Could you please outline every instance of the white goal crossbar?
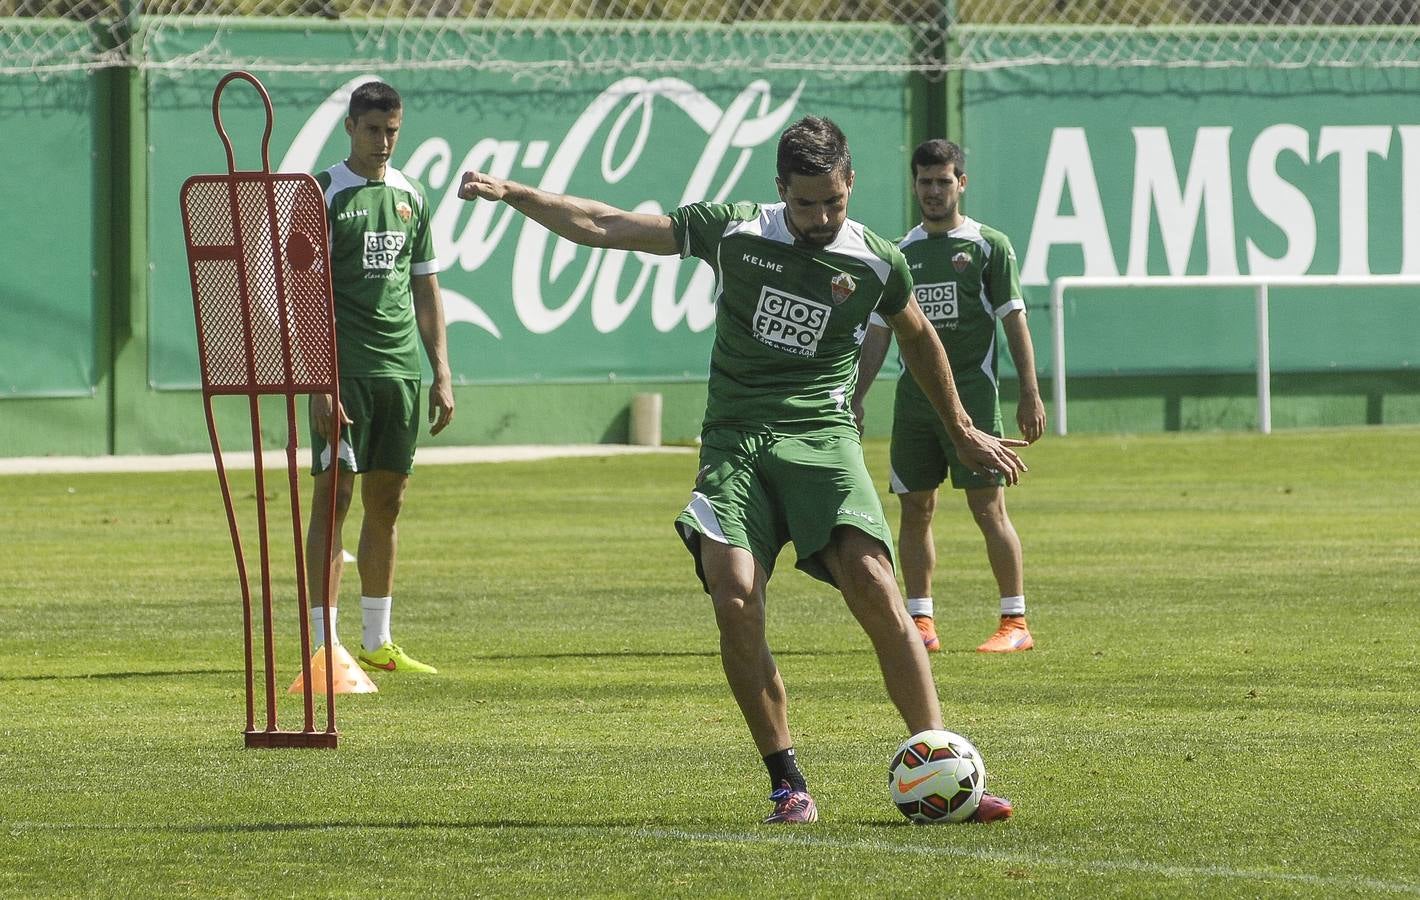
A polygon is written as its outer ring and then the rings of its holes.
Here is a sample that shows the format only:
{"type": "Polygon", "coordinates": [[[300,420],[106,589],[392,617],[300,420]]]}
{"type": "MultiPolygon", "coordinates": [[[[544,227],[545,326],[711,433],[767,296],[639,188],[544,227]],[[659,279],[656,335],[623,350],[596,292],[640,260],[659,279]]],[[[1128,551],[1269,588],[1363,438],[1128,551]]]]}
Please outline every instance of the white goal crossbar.
{"type": "Polygon", "coordinates": [[[1053,340],[1053,358],[1052,362],[1055,430],[1058,435],[1067,434],[1065,341],[1064,328],[1064,295],[1068,288],[1140,288],[1173,287],[1209,288],[1249,287],[1254,290],[1256,312],[1258,428],[1264,434],[1271,432],[1271,410],[1269,314],[1269,287],[1387,287],[1420,285],[1420,274],[1397,274],[1393,275],[1322,275],[1172,276],[1110,277],[1098,276],[1063,276],[1055,279],[1052,286],[1051,305],[1053,340]]]}

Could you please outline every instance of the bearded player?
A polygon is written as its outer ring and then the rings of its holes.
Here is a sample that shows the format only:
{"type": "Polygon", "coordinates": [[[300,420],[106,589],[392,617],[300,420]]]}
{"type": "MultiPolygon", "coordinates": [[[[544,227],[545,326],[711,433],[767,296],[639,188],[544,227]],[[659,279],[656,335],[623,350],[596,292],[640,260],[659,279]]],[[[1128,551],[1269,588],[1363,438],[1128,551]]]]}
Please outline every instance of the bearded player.
{"type": "MultiPolygon", "coordinates": [[[[846,216],[854,175],[845,137],[828,119],[807,116],[780,135],[777,164],[779,203],[694,203],[663,214],[631,213],[593,200],[556,194],[481,173],[465,172],[459,194],[467,200],[503,201],[563,238],[588,246],[699,258],[714,268],[717,284],[716,323],[697,483],[675,524],[715,611],[724,672],[768,772],[774,809],[766,824],[810,823],[819,817],[789,731],[786,690],[765,636],[766,587],[781,547],[793,541],[798,569],[837,587],[871,641],[890,697],[910,732],[942,728],[942,715],[925,650],[903,606],[893,569],[890,531],[866,468],[849,402],[854,390],[859,345],[870,313],[878,310],[890,324],[967,464],[1016,480],[1024,466],[1009,445],[972,427],[956,398],[946,356],[911,295],[911,279],[900,251],[846,216]]],[[[978,822],[1006,818],[1010,802],[987,795],[976,812],[978,822]]]]}

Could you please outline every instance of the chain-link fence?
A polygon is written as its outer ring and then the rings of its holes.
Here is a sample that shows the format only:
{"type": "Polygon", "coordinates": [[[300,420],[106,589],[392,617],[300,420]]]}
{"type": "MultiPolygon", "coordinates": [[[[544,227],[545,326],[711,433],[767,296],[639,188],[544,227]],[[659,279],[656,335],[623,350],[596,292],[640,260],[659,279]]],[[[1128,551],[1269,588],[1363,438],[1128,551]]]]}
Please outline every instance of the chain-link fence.
{"type": "Polygon", "coordinates": [[[776,0],[151,0],[0,0],[0,73],[43,72],[123,66],[215,70],[238,66],[282,70],[368,69],[372,66],[514,71],[534,77],[573,78],[581,74],[646,68],[696,70],[727,68],[919,72],[933,76],[949,70],[1035,65],[1134,66],[1420,66],[1420,5],[1413,0],[803,0],[787,3],[776,0]],[[272,54],[229,37],[233,25],[295,20],[312,29],[342,29],[351,35],[351,54],[340,64],[272,54]],[[164,48],[171,35],[202,32],[201,42],[175,41],[176,51],[164,48]],[[703,36],[714,33],[718,50],[707,56],[703,36]],[[1044,35],[1052,51],[1040,53],[1044,35]]]}

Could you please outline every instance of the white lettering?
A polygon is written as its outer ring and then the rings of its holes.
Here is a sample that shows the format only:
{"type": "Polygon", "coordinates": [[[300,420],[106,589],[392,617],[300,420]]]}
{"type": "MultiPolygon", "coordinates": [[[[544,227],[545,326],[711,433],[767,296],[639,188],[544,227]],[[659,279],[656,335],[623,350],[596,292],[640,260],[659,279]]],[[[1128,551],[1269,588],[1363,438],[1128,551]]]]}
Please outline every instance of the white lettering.
{"type": "Polygon", "coordinates": [[[948,326],[956,329],[959,316],[957,292],[958,285],[954,282],[924,284],[914,285],[914,296],[925,317],[935,326],[948,326]]]}
{"type": "MultiPolygon", "coordinates": [[[[453,150],[441,136],[419,144],[401,169],[427,185],[433,196],[443,191],[430,219],[436,254],[446,269],[454,264],[466,272],[480,268],[497,251],[513,222],[522,220],[514,252],[510,293],[519,322],[536,335],[565,325],[591,294],[591,323],[600,331],[616,330],[632,314],[649,286],[651,326],[663,333],[682,326],[695,333],[712,326],[715,317],[714,274],[707,267],[672,256],[662,257],[582,248],[556,237],[504,204],[467,203],[457,198],[459,173],[470,168],[509,178],[520,155],[523,168],[541,167],[550,142],[479,140],[455,167],[453,150]],[[560,303],[544,294],[561,283],[571,286],[560,303]],[[581,271],[570,270],[580,259],[581,271]]],[[[687,82],[670,77],[650,81],[632,76],[610,85],[575,121],[549,161],[538,186],[563,193],[603,125],[616,113],[600,153],[600,174],[607,185],[622,182],[634,174],[652,132],[656,103],[667,101],[708,136],[679,201],[725,200],[736,187],[755,150],[775,140],[796,107],[803,83],[778,105],[771,105],[771,84],[754,80],[723,109],[687,82]]],[[[313,171],[343,119],[352,90],[376,77],[362,74],[333,91],[304,125],[282,159],[280,171],[313,171]]],[[[476,303],[444,286],[447,322],[468,322],[499,338],[497,325],[476,303]]],[[[663,211],[659,204],[645,200],[635,211],[658,215],[663,211]]]]}
{"type": "Polygon", "coordinates": [[[436,255],[445,269],[456,263],[467,272],[478,268],[493,254],[507,229],[518,214],[507,205],[482,203],[469,204],[457,198],[461,172],[470,170],[481,171],[503,178],[510,177],[519,149],[519,142],[482,139],[472,147],[457,167],[451,167],[452,151],[446,140],[436,137],[427,140],[416,149],[404,166],[404,171],[412,178],[423,180],[431,192],[441,189],[445,190],[431,217],[430,226],[436,255]],[[469,220],[455,238],[456,225],[466,213],[469,220]]]}
{"type": "Polygon", "coordinates": [[[816,355],[819,340],[823,337],[832,307],[810,300],[766,287],[761,288],[760,300],[752,320],[753,333],[763,343],[794,354],[811,357],[816,355]]]}
{"type": "Polygon", "coordinates": [[[1420,126],[1401,126],[1396,129],[1400,135],[1402,150],[1402,254],[1401,273],[1420,274],[1420,126]]]}
{"type": "Polygon", "coordinates": [[[765,260],[750,254],[742,254],[742,260],[746,263],[774,271],[783,274],[783,266],[774,262],[765,260]]]}
{"type": "Polygon", "coordinates": [[[385,272],[392,269],[405,245],[406,235],[402,232],[390,231],[388,232],[365,232],[363,244],[363,269],[374,270],[385,272]]]}
{"type": "Polygon", "coordinates": [[[1044,285],[1049,282],[1048,267],[1051,248],[1058,245],[1079,246],[1083,254],[1084,274],[1094,276],[1117,276],[1118,272],[1085,131],[1077,127],[1053,129],[1044,169],[1021,279],[1023,284],[1044,285]],[[1074,209],[1073,215],[1060,214],[1063,196],[1067,189],[1074,209]]]}
{"type": "MultiPolygon", "coordinates": [[[[705,196],[728,148],[749,143],[747,149],[774,137],[792,112],[799,91],[777,108],[768,108],[768,83],[755,81],[724,111],[685,81],[669,77],[650,81],[632,76],[610,85],[580,116],[556,150],[538,187],[556,193],[563,193],[594,136],[618,104],[626,102],[643,117],[641,127],[625,157],[617,163],[607,151],[602,156],[602,177],[610,183],[626,177],[640,159],[655,99],[668,99],[712,137],[689,179],[688,190],[703,183],[705,190],[695,192],[694,200],[705,196]],[[751,100],[760,100],[760,117],[746,121],[751,100]],[[726,139],[715,141],[722,128],[726,139]]],[[[712,279],[693,275],[681,296],[675,295],[680,260],[671,265],[650,261],[638,254],[634,258],[644,271],[635,278],[636,289],[622,301],[615,298],[614,279],[601,280],[597,295],[608,308],[592,315],[604,323],[624,319],[636,303],[649,276],[644,270],[655,269],[652,285],[652,323],[660,331],[669,331],[683,319],[693,332],[705,329],[714,321],[712,279]]],[[[571,294],[560,306],[550,308],[543,294],[543,265],[551,232],[528,219],[520,230],[514,261],[514,307],[522,323],[531,333],[545,333],[563,325],[580,306],[597,268],[611,255],[595,249],[586,254],[586,267],[571,294]]],[[[580,252],[577,246],[558,237],[548,268],[549,287],[556,284],[562,271],[574,261],[580,252]]],[[[742,163],[733,168],[720,193],[731,191],[744,167],[742,163]]],[[[625,110],[613,124],[612,137],[618,137],[631,119],[625,110]]],[[[663,211],[650,201],[637,206],[637,210],[654,214],[663,211]]],[[[630,260],[625,257],[614,264],[620,268],[630,260]]]]}
{"type": "Polygon", "coordinates": [[[1237,274],[1230,160],[1228,150],[1231,127],[1198,128],[1186,186],[1180,190],[1172,149],[1164,127],[1133,128],[1136,150],[1130,244],[1127,272],[1130,276],[1149,275],[1150,209],[1156,209],[1169,274],[1186,274],[1201,209],[1204,213],[1207,233],[1206,273],[1227,276],[1237,274]]]}
{"type": "Polygon", "coordinates": [[[1387,126],[1326,126],[1320,130],[1317,152],[1318,162],[1334,154],[1338,156],[1339,218],[1340,249],[1337,274],[1370,274],[1369,251],[1369,157],[1374,154],[1386,159],[1391,141],[1391,129],[1387,126]]]}
{"type": "Polygon", "coordinates": [[[1251,238],[1247,242],[1248,271],[1255,274],[1305,274],[1310,269],[1316,249],[1316,219],[1311,203],[1302,191],[1278,172],[1279,157],[1285,152],[1294,153],[1304,164],[1309,162],[1309,135],[1301,126],[1283,124],[1264,129],[1253,143],[1248,159],[1247,176],[1250,195],[1257,210],[1280,229],[1286,239],[1285,252],[1279,257],[1268,256],[1251,238]]]}

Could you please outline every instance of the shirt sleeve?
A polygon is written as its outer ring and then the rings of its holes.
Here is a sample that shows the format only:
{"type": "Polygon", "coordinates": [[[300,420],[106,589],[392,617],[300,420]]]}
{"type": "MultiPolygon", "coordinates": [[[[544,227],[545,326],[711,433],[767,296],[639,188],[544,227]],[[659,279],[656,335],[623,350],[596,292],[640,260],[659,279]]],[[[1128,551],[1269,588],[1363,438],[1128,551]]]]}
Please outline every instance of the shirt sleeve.
{"type": "Polygon", "coordinates": [[[672,221],[677,248],[682,258],[693,256],[713,264],[716,252],[730,222],[754,218],[759,214],[757,205],[748,203],[734,204],[700,202],[676,208],[668,214],[672,221]]]}
{"type": "Polygon", "coordinates": [[[431,213],[427,199],[421,190],[417,198],[416,219],[410,273],[415,276],[435,274],[440,271],[441,267],[434,250],[430,225],[431,213]]]}
{"type": "Polygon", "coordinates": [[[907,307],[913,285],[909,267],[902,253],[894,247],[888,258],[890,269],[885,283],[882,297],[875,308],[874,313],[883,319],[901,312],[907,307]]]}
{"type": "Polygon", "coordinates": [[[993,250],[984,274],[988,296],[993,306],[993,315],[998,319],[1003,318],[1011,312],[1025,308],[1020,285],[1019,267],[1016,255],[1009,239],[1003,234],[995,234],[991,240],[993,250]]]}

